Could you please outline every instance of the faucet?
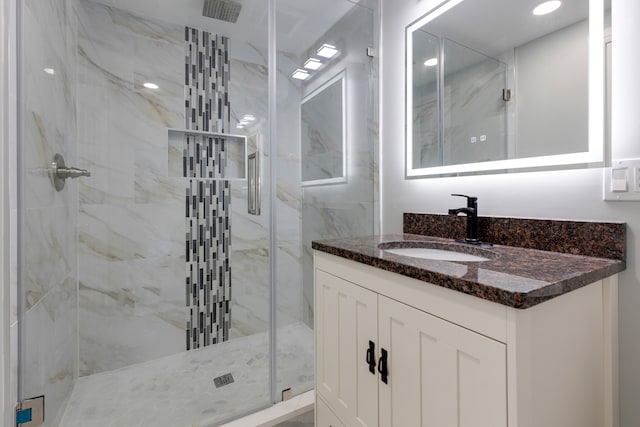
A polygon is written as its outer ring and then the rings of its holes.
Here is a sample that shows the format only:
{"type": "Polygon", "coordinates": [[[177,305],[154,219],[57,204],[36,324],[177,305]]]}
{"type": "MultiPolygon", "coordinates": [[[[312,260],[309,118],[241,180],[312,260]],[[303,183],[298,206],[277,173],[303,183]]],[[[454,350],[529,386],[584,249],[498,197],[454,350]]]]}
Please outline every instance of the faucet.
{"type": "Polygon", "coordinates": [[[452,196],[467,197],[467,207],[455,209],[449,209],[449,215],[456,215],[462,214],[467,216],[467,227],[466,236],[464,240],[465,243],[475,244],[477,245],[482,243],[478,238],[478,216],[477,197],[473,197],[460,194],[452,194],[452,196]]]}

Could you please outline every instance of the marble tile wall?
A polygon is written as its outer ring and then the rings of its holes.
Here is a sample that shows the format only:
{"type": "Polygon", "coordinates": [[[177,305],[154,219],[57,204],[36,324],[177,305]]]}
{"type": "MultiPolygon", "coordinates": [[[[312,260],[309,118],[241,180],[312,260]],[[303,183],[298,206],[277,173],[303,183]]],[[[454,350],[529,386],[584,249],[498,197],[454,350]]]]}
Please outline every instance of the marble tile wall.
{"type": "Polygon", "coordinates": [[[167,128],[184,128],[184,27],[137,17],[119,9],[81,0],[79,6],[78,69],[78,148],[80,167],[92,170],[92,176],[79,184],[79,339],[80,375],[91,375],[185,350],[185,180],[168,174],[167,128]],[[157,83],[159,90],[145,89],[143,82],[157,83]]]}
{"type": "MultiPolygon", "coordinates": [[[[45,418],[49,427],[57,425],[75,382],[77,367],[77,263],[76,259],[77,183],[69,180],[63,191],[56,192],[48,176],[48,169],[55,153],[61,153],[69,165],[76,165],[76,74],[77,11],[75,0],[46,0],[24,2],[24,61],[22,65],[24,84],[22,95],[23,135],[20,145],[22,161],[18,168],[23,186],[23,202],[18,217],[21,222],[22,258],[20,283],[23,305],[20,316],[22,339],[21,355],[23,398],[46,395],[45,418]],[[54,70],[47,73],[44,68],[54,70]]],[[[12,329],[12,346],[17,343],[17,322],[12,329]]],[[[13,367],[17,361],[17,357],[12,360],[13,367]]]]}
{"type": "Polygon", "coordinates": [[[271,155],[276,154],[276,186],[277,234],[276,238],[277,274],[276,318],[278,327],[284,327],[301,320],[302,282],[301,204],[299,138],[297,123],[299,116],[300,88],[289,78],[289,69],[295,61],[285,52],[277,52],[278,118],[277,124],[278,140],[275,149],[268,143],[268,79],[267,52],[265,48],[231,39],[232,65],[232,78],[230,82],[232,133],[248,135],[248,153],[259,151],[262,185],[261,216],[247,214],[247,185],[233,185],[232,190],[233,245],[232,257],[233,273],[232,325],[231,337],[263,332],[269,325],[270,308],[269,303],[269,245],[270,203],[271,195],[269,181],[271,174],[269,163],[271,155]],[[234,127],[246,113],[255,116],[255,120],[241,129],[234,127]]]}
{"type": "MultiPolygon", "coordinates": [[[[32,339],[34,365],[44,360],[64,360],[60,368],[44,367],[58,376],[47,385],[70,391],[76,371],[83,377],[184,351],[185,347],[185,208],[185,179],[168,168],[183,154],[167,147],[167,128],[184,128],[184,27],[141,17],[94,2],[65,0],[39,10],[32,26],[42,32],[55,31],[47,17],[62,16],[66,32],[33,36],[34,51],[56,64],[60,86],[46,86],[45,75],[27,76],[33,82],[31,124],[26,132],[41,145],[33,148],[35,159],[27,168],[26,190],[33,195],[32,212],[27,216],[34,243],[70,254],[62,264],[51,263],[46,256],[34,252],[32,261],[49,265],[53,274],[32,273],[28,295],[34,319],[48,319],[51,332],[48,340],[32,339]],[[54,151],[63,151],[69,163],[92,171],[90,178],[69,182],[71,195],[77,188],[78,200],[62,203],[60,194],[52,196],[44,169],[54,151]],[[78,222],[77,265],[75,240],[59,234],[51,225],[56,220],[78,222]],[[79,360],[65,358],[68,352],[75,357],[75,334],[57,336],[68,330],[78,331],[79,360]],[[40,43],[62,37],[54,46],[66,46],[64,52],[40,43]],[[142,85],[150,80],[160,87],[153,91],[142,85]],[[44,207],[55,206],[53,218],[46,216],[44,207]],[[44,105],[43,99],[57,99],[52,105],[44,105]],[[42,356],[49,349],[54,359],[42,356]],[[76,293],[75,276],[79,277],[76,293]]],[[[233,77],[229,82],[231,132],[248,136],[249,152],[260,151],[263,186],[261,216],[246,213],[246,184],[231,186],[233,293],[230,339],[268,330],[269,308],[269,156],[277,156],[277,193],[274,198],[278,214],[277,259],[278,276],[277,315],[279,328],[303,319],[312,324],[310,281],[302,282],[303,260],[310,269],[310,239],[372,232],[375,197],[375,126],[371,87],[372,71],[363,47],[371,45],[372,17],[368,9],[363,13],[349,15],[333,29],[345,46],[345,54],[327,74],[328,78],[347,68],[348,99],[365,99],[347,115],[353,126],[350,132],[349,186],[309,189],[303,197],[300,185],[299,129],[299,104],[306,91],[314,90],[289,79],[289,69],[301,59],[285,52],[278,52],[278,144],[274,148],[266,141],[268,93],[266,49],[238,40],[229,40],[233,77]],[[242,130],[234,127],[246,113],[256,119],[242,130]]],[[[28,72],[36,74],[40,63],[27,67],[28,72]]],[[[52,393],[60,402],[65,393],[52,393]]]]}
{"type": "MultiPolygon", "coordinates": [[[[182,153],[178,145],[167,146],[167,128],[184,128],[184,27],[139,17],[119,9],[81,0],[79,8],[80,21],[78,59],[79,144],[80,166],[92,170],[92,177],[80,183],[79,255],[80,261],[80,375],[89,375],[176,353],[185,350],[185,180],[182,176],[182,153]],[[141,86],[146,81],[154,82],[161,87],[154,92],[141,86]]],[[[231,78],[228,83],[231,102],[229,112],[231,133],[248,135],[248,152],[260,151],[263,186],[261,216],[247,214],[247,188],[245,182],[234,182],[230,185],[232,234],[231,241],[232,292],[230,339],[268,330],[269,316],[269,220],[268,161],[271,149],[266,142],[268,97],[266,48],[255,46],[241,40],[229,39],[231,78]],[[235,127],[245,114],[252,114],[256,119],[242,130],[235,127]]],[[[299,181],[299,160],[290,156],[297,146],[295,127],[286,141],[278,141],[278,221],[281,225],[278,238],[278,267],[283,283],[278,301],[278,319],[285,325],[301,320],[301,205],[299,181]]],[[[295,89],[283,71],[278,77],[295,89]]],[[[291,121],[284,110],[280,115],[290,128],[291,121]]],[[[299,101],[299,92],[295,92],[295,101],[287,103],[295,107],[299,101]]]]}
{"type": "Polygon", "coordinates": [[[443,150],[444,164],[459,164],[506,159],[508,155],[507,148],[507,104],[502,98],[502,92],[506,87],[506,76],[507,68],[505,64],[444,38],[444,54],[446,59],[444,63],[443,122],[443,150]]]}
{"type": "Polygon", "coordinates": [[[485,56],[463,46],[444,38],[445,71],[442,103],[444,126],[443,141],[440,145],[437,126],[438,121],[437,88],[435,80],[414,89],[413,131],[414,145],[414,167],[425,167],[464,163],[506,159],[508,154],[507,143],[507,105],[502,99],[502,91],[506,86],[506,64],[485,56]],[[485,141],[480,140],[482,135],[486,136],[485,141]],[[474,136],[477,142],[471,142],[474,136]]]}

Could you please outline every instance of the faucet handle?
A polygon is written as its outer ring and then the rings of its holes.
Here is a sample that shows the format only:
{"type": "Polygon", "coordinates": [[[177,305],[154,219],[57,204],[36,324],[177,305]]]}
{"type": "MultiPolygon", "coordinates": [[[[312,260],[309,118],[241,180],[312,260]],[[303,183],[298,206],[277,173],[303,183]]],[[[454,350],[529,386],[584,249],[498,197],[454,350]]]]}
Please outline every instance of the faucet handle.
{"type": "Polygon", "coordinates": [[[467,199],[467,206],[470,207],[476,207],[477,197],[469,196],[461,194],[451,194],[451,196],[455,196],[468,198],[467,199]]]}

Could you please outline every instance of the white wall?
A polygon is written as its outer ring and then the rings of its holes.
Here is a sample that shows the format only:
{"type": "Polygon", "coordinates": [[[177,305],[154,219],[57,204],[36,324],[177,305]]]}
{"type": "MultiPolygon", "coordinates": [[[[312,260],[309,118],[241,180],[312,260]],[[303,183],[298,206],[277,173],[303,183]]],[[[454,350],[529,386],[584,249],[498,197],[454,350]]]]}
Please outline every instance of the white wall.
{"type": "MultiPolygon", "coordinates": [[[[446,213],[449,208],[459,207],[460,201],[449,194],[455,192],[479,196],[480,215],[584,220],[625,221],[628,225],[628,267],[620,276],[620,385],[621,427],[635,427],[640,421],[640,405],[636,405],[640,390],[640,315],[637,308],[640,304],[640,240],[636,237],[640,232],[640,203],[615,203],[602,201],[602,169],[592,169],[500,175],[404,180],[404,27],[439,3],[441,0],[381,0],[382,7],[381,122],[381,189],[382,233],[390,233],[402,231],[402,212],[446,213]]],[[[635,0],[613,0],[613,87],[612,150],[614,158],[640,157],[640,81],[637,76],[637,70],[640,66],[640,53],[636,45],[640,32],[637,22],[640,18],[640,3],[635,0]]]]}
{"type": "Polygon", "coordinates": [[[517,112],[516,139],[516,156],[522,157],[579,152],[588,150],[588,127],[584,125],[588,115],[588,21],[582,21],[530,42],[516,48],[516,87],[514,98],[517,112]]]}

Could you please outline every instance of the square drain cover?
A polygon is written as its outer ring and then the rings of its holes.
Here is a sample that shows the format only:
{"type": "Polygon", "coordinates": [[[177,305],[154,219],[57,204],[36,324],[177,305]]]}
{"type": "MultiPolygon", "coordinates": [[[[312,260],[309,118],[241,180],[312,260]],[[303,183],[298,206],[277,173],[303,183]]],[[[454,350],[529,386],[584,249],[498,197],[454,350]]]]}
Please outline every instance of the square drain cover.
{"type": "Polygon", "coordinates": [[[233,383],[234,381],[233,377],[231,373],[228,373],[215,378],[214,379],[214,383],[216,388],[219,388],[226,385],[233,383]]]}

